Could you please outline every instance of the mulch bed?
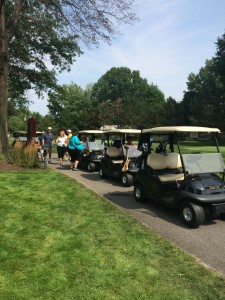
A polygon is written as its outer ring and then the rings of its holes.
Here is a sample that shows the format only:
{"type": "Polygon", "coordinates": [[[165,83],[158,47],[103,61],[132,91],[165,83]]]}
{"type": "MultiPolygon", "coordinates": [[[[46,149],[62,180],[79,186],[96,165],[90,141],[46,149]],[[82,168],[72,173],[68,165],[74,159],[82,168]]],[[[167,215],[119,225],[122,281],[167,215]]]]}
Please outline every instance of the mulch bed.
{"type": "Polygon", "coordinates": [[[9,171],[20,172],[35,171],[40,170],[42,169],[36,168],[27,168],[19,166],[9,163],[3,163],[5,164],[0,164],[0,171],[9,171]]]}

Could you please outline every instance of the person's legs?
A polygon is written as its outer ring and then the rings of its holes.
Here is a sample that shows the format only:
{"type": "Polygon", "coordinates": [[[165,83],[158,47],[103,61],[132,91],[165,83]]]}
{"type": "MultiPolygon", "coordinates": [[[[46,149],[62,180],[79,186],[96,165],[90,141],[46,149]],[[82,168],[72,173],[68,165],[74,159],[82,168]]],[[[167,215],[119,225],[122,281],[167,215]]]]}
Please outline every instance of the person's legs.
{"type": "Polygon", "coordinates": [[[75,152],[75,165],[74,165],[76,170],[77,170],[79,162],[80,151],[76,149],[75,152]]]}
{"type": "Polygon", "coordinates": [[[49,156],[49,161],[50,163],[52,152],[52,148],[49,148],[48,152],[49,156]]]}
{"type": "Polygon", "coordinates": [[[67,146],[65,149],[65,154],[64,152],[65,158],[66,160],[70,160],[70,156],[69,151],[67,146]]]}
{"type": "Polygon", "coordinates": [[[75,166],[75,150],[71,149],[68,148],[69,153],[71,158],[70,165],[71,163],[71,170],[74,170],[75,166]]]}
{"type": "Polygon", "coordinates": [[[64,152],[63,147],[57,146],[57,150],[59,159],[60,161],[60,165],[64,164],[63,163],[63,156],[64,152]]]}

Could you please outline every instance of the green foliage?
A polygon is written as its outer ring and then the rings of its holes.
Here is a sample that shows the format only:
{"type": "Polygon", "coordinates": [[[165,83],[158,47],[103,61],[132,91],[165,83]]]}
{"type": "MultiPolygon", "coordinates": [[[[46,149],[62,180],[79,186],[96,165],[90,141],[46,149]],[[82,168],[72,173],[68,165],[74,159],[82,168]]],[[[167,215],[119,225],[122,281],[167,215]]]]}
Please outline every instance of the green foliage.
{"type": "Polygon", "coordinates": [[[225,62],[225,34],[220,38],[216,42],[217,48],[216,56],[211,59],[206,61],[205,66],[201,68],[197,74],[191,73],[188,77],[187,90],[184,94],[183,100],[181,104],[182,106],[182,112],[183,120],[185,120],[185,125],[194,125],[214,127],[218,127],[222,130],[225,130],[224,120],[225,110],[225,62]]]}
{"type": "Polygon", "coordinates": [[[24,111],[24,114],[28,111],[27,106],[28,108],[29,102],[29,101],[25,96],[21,95],[15,98],[11,97],[9,91],[8,106],[8,117],[19,114],[18,113],[19,110],[24,111]]]}
{"type": "Polygon", "coordinates": [[[120,98],[127,102],[131,96],[138,98],[145,97],[147,96],[149,86],[146,79],[141,79],[139,71],[132,71],[126,67],[118,67],[120,68],[113,67],[103,75],[93,87],[92,92],[92,97],[96,100],[100,102],[107,101],[114,101],[120,98]]]}
{"type": "Polygon", "coordinates": [[[56,89],[57,85],[56,78],[56,72],[60,72],[63,70],[70,70],[70,66],[82,52],[78,43],[82,42],[88,45],[93,44],[97,45],[99,41],[110,42],[111,38],[117,31],[118,25],[132,23],[138,19],[132,10],[133,0],[100,1],[96,2],[88,1],[84,2],[77,0],[65,3],[61,2],[54,3],[50,0],[44,1],[33,0],[30,2],[25,0],[20,7],[17,2],[13,1],[5,1],[6,9],[6,26],[8,31],[9,59],[9,89],[11,98],[16,99],[27,90],[33,88],[39,94],[50,89],[56,89]]]}
{"type": "Polygon", "coordinates": [[[215,62],[215,66],[217,74],[222,78],[223,82],[225,81],[225,33],[221,36],[223,37],[218,38],[216,43],[217,47],[217,51],[215,56],[214,58],[215,62]]]}
{"type": "Polygon", "coordinates": [[[18,113],[18,114],[9,117],[8,126],[9,132],[11,133],[15,131],[27,131],[27,125],[25,119],[25,115],[23,113],[19,112],[18,113]]]}
{"type": "Polygon", "coordinates": [[[184,95],[183,104],[185,108],[185,113],[188,124],[201,126],[218,127],[222,129],[225,128],[224,124],[225,102],[225,86],[215,71],[215,65],[213,60],[209,60],[211,61],[206,61],[205,67],[201,68],[198,74],[196,75],[192,73],[189,75],[187,84],[188,90],[184,95]]]}
{"type": "Polygon", "coordinates": [[[182,125],[182,124],[178,118],[179,112],[178,114],[179,109],[179,105],[176,101],[176,100],[171,97],[170,97],[166,100],[166,104],[164,105],[162,117],[161,121],[161,125],[170,126],[178,125],[182,125]]]}
{"type": "Polygon", "coordinates": [[[96,100],[100,104],[99,109],[100,120],[104,124],[115,124],[120,126],[139,127],[137,128],[153,126],[160,124],[162,111],[165,104],[165,99],[163,94],[156,85],[152,84],[149,85],[146,79],[141,78],[139,71],[132,71],[128,68],[124,67],[116,68],[112,68],[103,75],[93,87],[92,92],[92,98],[96,100]]]}
{"type": "Polygon", "coordinates": [[[49,103],[48,107],[51,115],[53,118],[59,129],[67,129],[69,128],[75,130],[80,129],[95,128],[99,128],[98,120],[96,117],[96,110],[95,103],[90,98],[90,93],[88,90],[87,92],[77,85],[73,83],[69,85],[64,85],[59,88],[57,93],[55,92],[50,93],[49,98],[49,103]]]}
{"type": "MultiPolygon", "coordinates": [[[[23,21],[18,23],[13,39],[10,40],[9,47],[10,51],[9,63],[10,65],[9,80],[10,93],[12,98],[16,98],[28,89],[35,88],[37,93],[48,90],[50,88],[56,88],[55,70],[49,68],[49,63],[59,71],[69,69],[69,65],[73,63],[73,58],[81,53],[77,43],[77,37],[70,32],[66,32],[66,21],[60,13],[54,12],[54,7],[47,1],[45,4],[39,1],[33,0],[31,5],[25,2],[22,6],[20,12],[20,17],[23,21]],[[48,57],[48,64],[47,62],[46,57],[48,57]]],[[[6,3],[8,27],[13,18],[13,2],[6,3]]]]}

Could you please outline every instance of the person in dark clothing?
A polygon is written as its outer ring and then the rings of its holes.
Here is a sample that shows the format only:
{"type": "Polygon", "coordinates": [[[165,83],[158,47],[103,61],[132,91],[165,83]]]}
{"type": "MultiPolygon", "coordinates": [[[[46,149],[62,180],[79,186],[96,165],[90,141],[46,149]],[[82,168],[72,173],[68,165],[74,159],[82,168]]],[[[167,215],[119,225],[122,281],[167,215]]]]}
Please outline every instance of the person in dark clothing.
{"type": "Polygon", "coordinates": [[[48,149],[49,161],[48,160],[49,164],[51,161],[52,147],[54,139],[54,136],[51,131],[52,131],[52,127],[48,127],[48,129],[46,133],[44,135],[44,144],[45,144],[49,147],[48,149]]]}

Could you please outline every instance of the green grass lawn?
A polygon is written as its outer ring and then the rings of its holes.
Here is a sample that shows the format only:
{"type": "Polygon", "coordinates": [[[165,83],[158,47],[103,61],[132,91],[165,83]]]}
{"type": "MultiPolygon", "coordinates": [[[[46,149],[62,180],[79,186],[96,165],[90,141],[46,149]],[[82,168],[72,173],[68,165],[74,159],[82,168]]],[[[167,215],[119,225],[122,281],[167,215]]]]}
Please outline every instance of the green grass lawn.
{"type": "Polygon", "coordinates": [[[198,264],[195,260],[173,245],[142,225],[132,217],[122,212],[105,200],[82,186],[75,181],[54,171],[41,171],[31,172],[0,172],[0,207],[1,211],[0,234],[0,300],[33,299],[82,299],[98,299],[156,300],[225,299],[225,281],[222,277],[198,264]]]}

